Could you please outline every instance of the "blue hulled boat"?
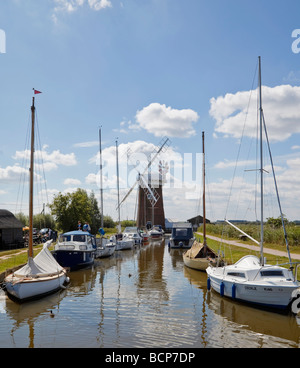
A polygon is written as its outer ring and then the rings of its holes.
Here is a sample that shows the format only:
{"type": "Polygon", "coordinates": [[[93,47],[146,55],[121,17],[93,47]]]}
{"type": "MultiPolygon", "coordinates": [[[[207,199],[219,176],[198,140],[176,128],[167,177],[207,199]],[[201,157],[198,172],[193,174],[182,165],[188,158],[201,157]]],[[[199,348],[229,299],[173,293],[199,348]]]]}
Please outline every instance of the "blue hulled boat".
{"type": "Polygon", "coordinates": [[[94,262],[96,248],[96,241],[94,236],[88,232],[84,231],[72,231],[61,234],[59,237],[53,253],[53,255],[57,261],[62,267],[67,267],[71,269],[69,270],[74,270],[86,267],[92,265],[94,262]]]}

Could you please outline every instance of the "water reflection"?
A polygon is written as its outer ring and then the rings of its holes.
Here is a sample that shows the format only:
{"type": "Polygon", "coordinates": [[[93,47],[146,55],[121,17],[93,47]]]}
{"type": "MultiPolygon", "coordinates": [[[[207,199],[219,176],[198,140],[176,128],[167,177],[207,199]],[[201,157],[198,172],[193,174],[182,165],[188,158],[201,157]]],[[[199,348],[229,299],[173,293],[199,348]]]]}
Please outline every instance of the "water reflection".
{"type": "Polygon", "coordinates": [[[113,348],[122,347],[135,348],[154,347],[161,348],[197,347],[299,347],[299,328],[296,317],[281,315],[252,308],[221,297],[212,291],[208,293],[206,285],[207,280],[206,273],[195,271],[184,266],[182,258],[183,250],[168,248],[163,241],[140,246],[133,250],[117,251],[113,257],[97,260],[92,268],[71,272],[70,277],[71,281],[67,289],[37,301],[21,304],[14,303],[3,294],[0,295],[0,347],[106,347],[113,348]]]}
{"type": "Polygon", "coordinates": [[[203,293],[207,295],[206,302],[208,308],[213,311],[216,316],[222,317],[222,319],[236,324],[236,328],[239,332],[246,331],[261,335],[261,337],[256,343],[258,347],[264,347],[265,344],[268,344],[267,339],[271,339],[273,341],[274,347],[283,344],[298,347],[300,340],[300,331],[299,324],[296,317],[290,314],[286,315],[253,307],[227,298],[222,297],[213,291],[207,292],[207,278],[205,273],[197,271],[184,267],[184,276],[194,285],[203,290],[203,293]],[[277,341],[274,337],[282,339],[282,341],[277,341]]]}

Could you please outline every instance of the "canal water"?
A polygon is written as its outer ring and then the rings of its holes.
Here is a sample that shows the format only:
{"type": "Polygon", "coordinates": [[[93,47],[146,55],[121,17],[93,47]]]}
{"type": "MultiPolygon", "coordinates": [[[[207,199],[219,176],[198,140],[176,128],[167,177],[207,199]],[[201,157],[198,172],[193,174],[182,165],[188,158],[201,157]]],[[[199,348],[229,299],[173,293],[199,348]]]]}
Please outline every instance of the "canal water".
{"type": "Polygon", "coordinates": [[[39,300],[20,304],[13,302],[4,294],[0,294],[0,347],[5,348],[158,348],[238,348],[275,348],[282,347],[299,348],[300,322],[294,315],[285,315],[253,308],[222,298],[213,291],[208,291],[206,286],[207,274],[186,268],[183,263],[181,250],[169,250],[164,241],[140,246],[134,250],[117,251],[111,258],[97,260],[92,268],[70,273],[71,282],[66,289],[39,300]]]}

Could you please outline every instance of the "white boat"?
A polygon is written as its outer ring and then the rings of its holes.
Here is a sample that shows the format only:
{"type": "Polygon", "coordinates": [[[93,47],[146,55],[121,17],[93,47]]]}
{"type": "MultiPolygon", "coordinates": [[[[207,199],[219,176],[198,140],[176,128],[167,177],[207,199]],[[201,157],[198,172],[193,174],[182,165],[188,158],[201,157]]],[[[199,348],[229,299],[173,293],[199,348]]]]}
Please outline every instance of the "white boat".
{"type": "Polygon", "coordinates": [[[208,267],[206,271],[208,275],[208,288],[212,288],[222,296],[226,296],[238,300],[271,308],[284,309],[288,308],[293,299],[292,292],[299,287],[299,283],[295,279],[292,271],[278,265],[274,266],[266,264],[262,265],[258,257],[251,255],[247,255],[242,258],[235,264],[223,267],[208,267]]]}
{"type": "Polygon", "coordinates": [[[207,246],[206,233],[206,221],[205,198],[205,160],[204,137],[204,132],[202,132],[203,159],[203,244],[199,243],[198,241],[194,241],[192,247],[186,251],[183,255],[183,259],[185,266],[201,271],[205,271],[209,265],[215,266],[220,265],[219,262],[221,262],[217,254],[211,249],[207,246]]]}
{"type": "Polygon", "coordinates": [[[33,195],[34,161],[35,114],[34,97],[31,108],[32,125],[31,132],[31,145],[30,168],[30,180],[29,203],[29,231],[28,254],[28,260],[27,264],[18,270],[13,272],[5,277],[4,282],[5,288],[9,296],[18,300],[19,301],[24,301],[29,299],[38,298],[61,289],[69,280],[65,269],[58,264],[52,255],[48,248],[51,244],[52,240],[46,242],[41,251],[37,256],[33,258],[33,195]]]}
{"type": "Polygon", "coordinates": [[[116,251],[133,249],[134,245],[134,241],[132,239],[125,237],[123,237],[123,234],[119,233],[121,234],[117,234],[110,237],[110,242],[115,245],[115,249],[116,251]]]}
{"type": "MultiPolygon", "coordinates": [[[[278,309],[288,309],[292,302],[295,294],[299,292],[299,283],[297,280],[297,266],[295,274],[292,272],[293,266],[290,255],[288,244],[286,243],[289,260],[289,269],[279,265],[274,266],[266,264],[263,254],[263,164],[262,159],[263,155],[262,148],[262,132],[264,127],[267,144],[268,138],[262,111],[261,96],[261,63],[259,58],[259,98],[260,104],[259,108],[260,112],[260,150],[261,202],[261,221],[260,259],[252,255],[247,255],[234,264],[222,267],[213,267],[209,266],[206,270],[208,277],[208,289],[212,288],[221,295],[252,304],[278,309]]],[[[277,197],[282,219],[283,219],[273,167],[272,158],[271,161],[277,197]]],[[[247,236],[253,240],[251,237],[244,233],[247,236]]],[[[284,220],[282,222],[284,229],[284,220]]],[[[285,233],[285,237],[287,243],[287,238],[285,233]]]]}
{"type": "Polygon", "coordinates": [[[162,239],[164,234],[162,230],[158,225],[154,225],[150,231],[149,230],[149,235],[151,240],[160,240],[162,239]]]}
{"type": "Polygon", "coordinates": [[[141,237],[137,227],[126,227],[123,232],[123,237],[125,237],[133,240],[134,244],[137,245],[141,244],[142,240],[142,237],[141,237]]]}
{"type": "Polygon", "coordinates": [[[27,264],[18,270],[7,276],[4,281],[6,291],[11,296],[19,301],[23,301],[41,297],[47,295],[65,287],[65,285],[69,282],[69,278],[67,277],[66,270],[56,262],[48,248],[51,244],[52,240],[45,242],[43,248],[39,254],[34,258],[29,258],[27,264]]]}
{"type": "Polygon", "coordinates": [[[95,258],[106,258],[112,256],[114,253],[117,245],[109,241],[109,239],[105,238],[101,237],[103,238],[97,238],[96,241],[97,246],[95,254],[95,258]]]}

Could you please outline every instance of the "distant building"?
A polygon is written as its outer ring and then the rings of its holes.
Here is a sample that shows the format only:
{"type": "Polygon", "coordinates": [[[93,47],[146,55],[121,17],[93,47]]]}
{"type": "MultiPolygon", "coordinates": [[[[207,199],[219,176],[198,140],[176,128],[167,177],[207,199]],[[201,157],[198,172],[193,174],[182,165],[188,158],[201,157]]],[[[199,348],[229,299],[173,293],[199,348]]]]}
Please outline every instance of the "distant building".
{"type": "Polygon", "coordinates": [[[165,218],[165,232],[170,233],[171,233],[172,229],[174,223],[178,221],[176,220],[172,220],[169,218],[165,218]]]}
{"type": "Polygon", "coordinates": [[[23,224],[10,212],[8,210],[0,209],[0,250],[15,248],[23,246],[23,224]]]}
{"type": "MultiPolygon", "coordinates": [[[[189,222],[192,224],[194,229],[195,229],[202,225],[203,223],[203,217],[199,215],[197,216],[187,220],[189,222]]],[[[205,223],[210,223],[210,220],[208,219],[206,219],[205,223]]]]}

